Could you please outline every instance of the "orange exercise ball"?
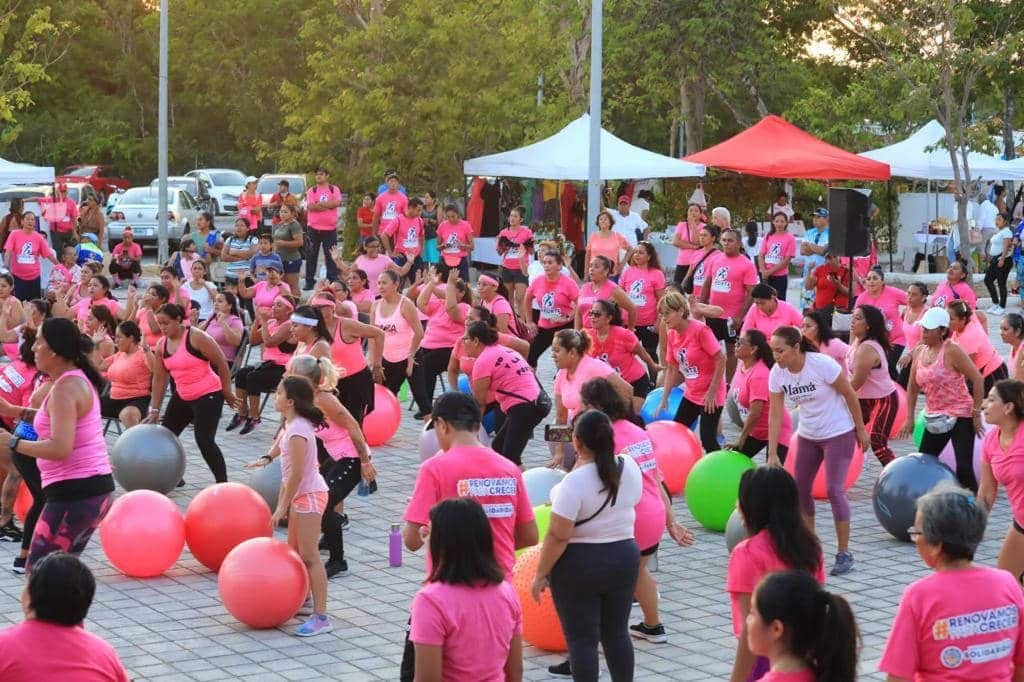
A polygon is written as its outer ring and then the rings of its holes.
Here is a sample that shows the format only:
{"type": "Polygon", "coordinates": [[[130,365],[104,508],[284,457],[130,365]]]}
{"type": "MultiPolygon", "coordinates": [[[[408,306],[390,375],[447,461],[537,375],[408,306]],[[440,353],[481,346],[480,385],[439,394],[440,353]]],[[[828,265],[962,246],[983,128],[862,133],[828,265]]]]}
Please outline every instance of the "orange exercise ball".
{"type": "Polygon", "coordinates": [[[188,506],[185,516],[185,538],[190,551],[200,563],[214,571],[218,570],[227,554],[240,543],[253,538],[272,536],[271,511],[259,493],[240,483],[226,482],[213,485],[200,492],[188,506]]]}
{"type": "Polygon", "coordinates": [[[513,585],[521,605],[523,628],[523,638],[531,644],[541,649],[554,652],[567,652],[567,645],[553,601],[550,588],[542,592],[539,605],[532,597],[531,588],[536,573],[541,547],[538,545],[525,551],[517,558],[513,571],[513,585]]]}
{"type": "Polygon", "coordinates": [[[112,565],[126,575],[133,577],[151,577],[160,575],[175,563],[183,550],[185,539],[185,523],[177,504],[161,493],[143,489],[130,492],[115,500],[99,528],[100,544],[112,565]]]}
{"type": "Polygon", "coordinates": [[[374,409],[366,414],[363,421],[363,432],[369,446],[379,446],[388,442],[396,433],[400,425],[402,409],[400,403],[393,393],[381,384],[374,384],[374,409]]]}
{"type": "Polygon", "coordinates": [[[279,626],[294,616],[308,595],[309,583],[306,567],[299,555],[287,543],[271,538],[255,538],[243,542],[229,552],[222,564],[218,576],[218,589],[223,603],[228,612],[242,623],[253,628],[271,628],[279,626]]]}
{"type": "Polygon", "coordinates": [[[683,492],[690,471],[703,454],[701,445],[695,434],[683,424],[669,420],[662,420],[648,423],[646,430],[654,446],[655,458],[660,473],[670,494],[677,495],[683,492]]]}

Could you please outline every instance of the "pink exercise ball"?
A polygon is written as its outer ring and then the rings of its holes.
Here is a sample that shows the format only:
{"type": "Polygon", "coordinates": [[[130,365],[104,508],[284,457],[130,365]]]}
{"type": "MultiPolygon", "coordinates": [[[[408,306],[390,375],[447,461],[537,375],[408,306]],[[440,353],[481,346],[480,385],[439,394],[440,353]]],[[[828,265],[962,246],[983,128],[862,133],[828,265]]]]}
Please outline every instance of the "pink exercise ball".
{"type": "Polygon", "coordinates": [[[677,495],[683,492],[689,472],[703,454],[701,445],[695,434],[687,427],[677,422],[669,420],[660,420],[649,423],[646,429],[654,446],[655,458],[660,473],[671,495],[677,495]]]}
{"type": "Polygon", "coordinates": [[[160,575],[175,563],[183,550],[185,539],[185,522],[177,505],[163,494],[143,489],[130,492],[118,498],[111,506],[99,529],[101,547],[113,566],[127,576],[144,578],[160,575]]]}
{"type": "Polygon", "coordinates": [[[228,612],[242,623],[253,628],[271,628],[279,626],[294,616],[308,595],[309,585],[307,570],[301,558],[287,543],[270,538],[256,538],[244,541],[229,552],[224,560],[218,575],[218,589],[223,603],[228,612]]]}
{"type": "MultiPolygon", "coordinates": [[[[979,436],[975,435],[972,461],[975,478],[980,481],[981,457],[983,440],[984,436],[979,436]]],[[[951,439],[943,449],[939,455],[938,459],[955,473],[957,468],[955,454],[951,439]]],[[[995,427],[991,425],[983,422],[983,426],[986,433],[995,427]]]]}
{"type": "Polygon", "coordinates": [[[397,432],[401,419],[401,406],[395,395],[382,385],[375,384],[374,409],[365,415],[363,422],[363,431],[369,446],[379,446],[388,442],[397,432]]]}
{"type": "Polygon", "coordinates": [[[212,570],[217,571],[229,552],[242,542],[254,538],[271,536],[271,510],[261,496],[251,488],[240,483],[226,482],[213,485],[200,492],[188,506],[185,516],[185,536],[189,549],[198,561],[212,570]]]}
{"type": "MultiPolygon", "coordinates": [[[[854,447],[851,461],[844,484],[844,490],[849,490],[859,477],[864,465],[864,454],[858,442],[854,447]]],[[[812,486],[812,495],[814,499],[823,500],[828,498],[824,463],[822,463],[815,476],[812,486]]],[[[784,467],[795,478],[796,461],[799,455],[797,448],[797,433],[793,432],[791,439],[784,467]]]]}

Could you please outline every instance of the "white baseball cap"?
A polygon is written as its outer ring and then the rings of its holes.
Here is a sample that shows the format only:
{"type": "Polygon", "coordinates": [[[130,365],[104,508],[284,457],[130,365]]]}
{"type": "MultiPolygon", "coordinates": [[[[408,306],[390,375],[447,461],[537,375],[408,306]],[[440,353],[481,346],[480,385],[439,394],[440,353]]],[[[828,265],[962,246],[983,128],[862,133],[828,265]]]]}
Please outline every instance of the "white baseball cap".
{"type": "Polygon", "coordinates": [[[950,317],[948,313],[944,308],[938,307],[932,307],[926,311],[918,321],[917,324],[925,329],[932,330],[942,327],[948,328],[950,323],[950,317]]]}
{"type": "Polygon", "coordinates": [[[255,183],[258,181],[256,177],[251,175],[247,177],[246,176],[245,183],[247,184],[251,183],[255,183]]]}

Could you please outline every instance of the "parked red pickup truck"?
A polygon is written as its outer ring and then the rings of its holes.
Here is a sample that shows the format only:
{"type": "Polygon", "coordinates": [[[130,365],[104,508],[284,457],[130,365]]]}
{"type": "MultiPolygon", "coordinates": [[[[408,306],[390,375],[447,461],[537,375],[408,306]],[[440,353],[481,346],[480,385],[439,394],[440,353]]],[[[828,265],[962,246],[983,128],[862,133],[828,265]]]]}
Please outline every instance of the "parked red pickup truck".
{"type": "Polygon", "coordinates": [[[100,196],[100,204],[104,204],[108,196],[119,189],[126,190],[132,186],[129,180],[117,175],[112,167],[104,165],[74,165],[64,169],[61,175],[56,178],[55,182],[85,182],[91,185],[100,196]]]}

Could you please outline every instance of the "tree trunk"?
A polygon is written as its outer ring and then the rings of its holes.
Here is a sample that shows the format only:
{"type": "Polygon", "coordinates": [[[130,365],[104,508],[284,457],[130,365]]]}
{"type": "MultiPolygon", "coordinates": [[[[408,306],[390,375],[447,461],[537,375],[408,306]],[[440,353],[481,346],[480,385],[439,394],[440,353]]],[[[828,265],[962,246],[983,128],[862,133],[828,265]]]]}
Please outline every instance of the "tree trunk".
{"type": "Polygon", "coordinates": [[[680,113],[685,126],[685,155],[695,154],[703,149],[703,128],[706,99],[706,92],[702,83],[695,79],[687,79],[680,82],[680,113]]]}

